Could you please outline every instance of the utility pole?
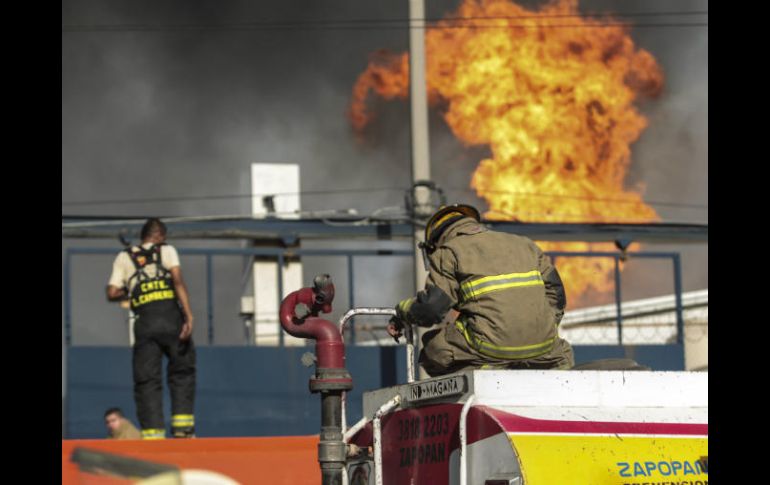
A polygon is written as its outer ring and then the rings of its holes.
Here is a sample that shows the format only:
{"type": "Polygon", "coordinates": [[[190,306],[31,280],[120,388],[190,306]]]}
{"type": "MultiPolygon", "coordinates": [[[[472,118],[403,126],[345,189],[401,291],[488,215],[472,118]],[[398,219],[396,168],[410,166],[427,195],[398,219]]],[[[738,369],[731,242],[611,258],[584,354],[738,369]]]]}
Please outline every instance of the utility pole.
{"type": "MultiPolygon", "coordinates": [[[[430,180],[429,135],[426,87],[424,25],[425,25],[424,0],[409,0],[410,70],[411,136],[412,162],[412,183],[422,180],[430,180]]],[[[427,276],[420,250],[417,245],[423,238],[423,231],[415,226],[414,231],[415,270],[416,288],[421,290],[427,276]]],[[[429,202],[430,192],[427,187],[415,187],[414,194],[415,207],[423,206],[429,202]]],[[[416,353],[421,345],[421,339],[424,329],[418,327],[415,347],[416,353]]],[[[428,377],[424,370],[420,366],[419,379],[428,377]]]]}

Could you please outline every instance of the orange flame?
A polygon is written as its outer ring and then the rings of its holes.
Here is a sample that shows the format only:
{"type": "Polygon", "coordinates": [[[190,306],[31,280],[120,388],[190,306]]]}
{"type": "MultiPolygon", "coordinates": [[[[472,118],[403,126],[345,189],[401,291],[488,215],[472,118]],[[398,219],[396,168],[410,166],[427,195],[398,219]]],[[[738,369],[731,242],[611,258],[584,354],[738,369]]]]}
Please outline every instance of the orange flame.
{"type": "MultiPolygon", "coordinates": [[[[659,66],[650,53],[635,47],[624,26],[579,16],[576,1],[560,0],[532,12],[506,0],[484,1],[465,0],[455,13],[429,27],[425,34],[428,95],[432,105],[443,104],[445,120],[452,131],[465,145],[489,145],[492,157],[482,160],[472,176],[471,187],[490,204],[485,218],[545,222],[646,222],[660,220],[656,212],[642,201],[641,186],[632,191],[624,188],[624,179],[630,164],[630,144],[637,140],[648,121],[633,106],[638,95],[658,96],[664,80],[659,66]]],[[[408,97],[408,55],[379,51],[355,83],[349,118],[356,130],[361,131],[371,119],[366,103],[370,91],[387,99],[408,97]]],[[[578,260],[571,258],[558,262],[571,302],[580,305],[613,288],[613,261],[604,259],[578,260]]],[[[567,243],[541,243],[545,250],[574,251],[614,251],[612,244],[567,243]]]]}

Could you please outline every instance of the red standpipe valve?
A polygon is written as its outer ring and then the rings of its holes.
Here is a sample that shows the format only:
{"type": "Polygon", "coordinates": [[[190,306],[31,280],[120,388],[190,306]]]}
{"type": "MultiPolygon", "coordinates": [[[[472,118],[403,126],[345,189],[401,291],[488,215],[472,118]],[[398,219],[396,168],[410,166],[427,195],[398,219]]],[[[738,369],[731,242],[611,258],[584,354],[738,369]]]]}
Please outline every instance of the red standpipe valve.
{"type": "Polygon", "coordinates": [[[341,405],[343,392],[351,390],[353,386],[351,376],[345,368],[344,346],[339,330],[333,323],[318,317],[318,312],[329,313],[333,310],[331,304],[334,297],[334,286],[329,275],[319,275],[314,278],[313,287],[303,288],[290,294],[282,301],[280,309],[280,321],[284,330],[295,337],[311,338],[316,340],[317,365],[315,375],[310,379],[309,386],[311,392],[321,394],[321,429],[318,450],[318,459],[321,471],[323,485],[337,485],[342,483],[347,452],[341,429],[341,405]]]}
{"type": "Polygon", "coordinates": [[[318,317],[319,312],[328,313],[332,312],[332,303],[334,296],[334,285],[329,274],[315,276],[313,287],[306,287],[289,294],[282,302],[280,308],[280,321],[283,328],[286,332],[295,337],[316,339],[317,368],[322,369],[345,369],[344,345],[338,327],[331,322],[318,317]]]}

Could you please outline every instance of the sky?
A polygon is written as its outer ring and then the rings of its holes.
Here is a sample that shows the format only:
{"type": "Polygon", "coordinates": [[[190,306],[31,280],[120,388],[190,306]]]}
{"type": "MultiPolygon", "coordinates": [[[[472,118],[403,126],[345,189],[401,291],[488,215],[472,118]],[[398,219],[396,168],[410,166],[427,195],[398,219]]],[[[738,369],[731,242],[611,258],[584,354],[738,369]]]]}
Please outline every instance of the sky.
{"type": "MultiPolygon", "coordinates": [[[[407,19],[409,3],[339,0],[262,2],[112,1],[79,0],[62,2],[62,213],[69,215],[205,215],[246,214],[250,211],[249,186],[250,163],[297,163],[300,167],[304,209],[354,209],[363,215],[384,207],[400,206],[411,178],[408,102],[374,101],[377,117],[360,144],[345,117],[353,85],[373,52],[384,49],[400,52],[408,49],[408,30],[401,28],[364,28],[355,20],[407,19]],[[193,25],[226,25],[220,29],[178,28],[193,25]],[[242,23],[261,24],[261,28],[239,29],[232,27],[242,23]],[[156,198],[187,199],[160,202],[156,198]]],[[[707,26],[634,27],[630,33],[637,46],[649,50],[660,63],[666,79],[662,96],[639,104],[650,125],[632,147],[633,163],[627,179],[628,185],[645,184],[646,199],[670,204],[656,207],[665,222],[708,223],[708,30],[707,26]]],[[[74,276],[77,329],[81,343],[112,344],[124,341],[123,312],[103,301],[103,288],[109,275],[111,256],[80,259],[74,276]]],[[[452,201],[486,206],[468,187],[473,169],[486,152],[483,147],[465,147],[453,137],[437,110],[430,113],[431,171],[452,201]]],[[[646,13],[708,11],[707,1],[591,1],[579,2],[581,12],[646,13]]],[[[683,248],[686,290],[708,287],[707,246],[683,248]]],[[[235,308],[240,295],[231,275],[238,275],[243,262],[232,260],[221,264],[216,308],[235,308]]],[[[221,334],[226,342],[238,343],[243,336],[233,309],[221,334]]],[[[425,15],[435,19],[454,9],[459,1],[429,1],[425,15]]],[[[62,240],[62,253],[67,247],[89,245],[120,249],[116,241],[62,240]]],[[[186,267],[193,292],[200,292],[201,262],[192,260],[186,267]]],[[[707,22],[707,17],[650,16],[658,23],[707,22]]],[[[639,270],[638,288],[654,287],[657,273],[639,270]]],[[[396,287],[379,294],[381,306],[393,303],[403,291],[396,287]]],[[[184,241],[187,247],[239,244],[184,241]]],[[[390,270],[401,279],[408,278],[409,265],[390,270]]],[[[308,262],[307,278],[324,264],[308,262]]],[[[193,311],[203,316],[203,303],[197,298],[193,311]]],[[[378,276],[363,272],[362,286],[378,276]]],[[[523,2],[532,8],[543,2],[523,2]]]]}

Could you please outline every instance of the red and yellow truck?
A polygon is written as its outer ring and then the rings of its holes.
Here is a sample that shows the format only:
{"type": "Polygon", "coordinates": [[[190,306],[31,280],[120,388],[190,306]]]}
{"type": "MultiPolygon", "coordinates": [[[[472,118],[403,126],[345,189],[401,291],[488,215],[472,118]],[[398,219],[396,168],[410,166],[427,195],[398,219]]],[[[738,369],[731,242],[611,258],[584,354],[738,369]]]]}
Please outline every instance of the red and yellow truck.
{"type": "Polygon", "coordinates": [[[366,451],[346,465],[350,485],[393,484],[551,485],[556,484],[617,485],[631,484],[704,485],[708,483],[708,427],[707,374],[685,372],[618,371],[471,370],[364,393],[364,415],[370,418],[362,428],[349,437],[349,442],[364,450],[372,449],[371,458],[366,451]]]}

